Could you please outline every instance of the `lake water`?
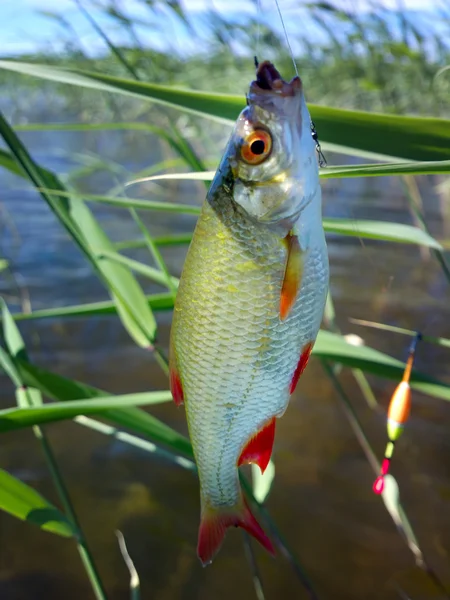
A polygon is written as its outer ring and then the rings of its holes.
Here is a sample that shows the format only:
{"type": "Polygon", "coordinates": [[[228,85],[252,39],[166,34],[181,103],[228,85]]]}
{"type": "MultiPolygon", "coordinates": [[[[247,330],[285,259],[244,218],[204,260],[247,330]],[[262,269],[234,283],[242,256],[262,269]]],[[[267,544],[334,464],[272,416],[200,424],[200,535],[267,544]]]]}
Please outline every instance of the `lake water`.
{"type": "MultiPolygon", "coordinates": [[[[285,417],[278,422],[275,449],[276,478],[267,505],[279,529],[309,575],[320,599],[345,600],[409,598],[423,600],[443,597],[418,567],[372,486],[374,476],[318,359],[312,359],[285,417]]],[[[240,531],[231,530],[213,566],[202,570],[195,553],[199,513],[198,483],[193,473],[71,422],[48,425],[46,429],[111,600],[128,599],[128,576],[113,532],[121,529],[141,579],[142,598],[154,600],[255,598],[240,531]]],[[[332,290],[340,329],[362,336],[366,343],[395,357],[405,360],[410,339],[350,324],[349,317],[378,321],[450,338],[449,286],[435,258],[416,246],[360,240],[356,237],[328,236],[332,290]]],[[[20,179],[2,170],[0,209],[1,255],[11,261],[13,277],[0,275],[0,290],[14,310],[20,310],[19,297],[30,300],[33,310],[108,299],[88,264],[43,201],[20,179]]],[[[392,469],[400,485],[402,502],[428,561],[450,588],[450,404],[414,393],[412,417],[396,451],[392,469]]],[[[166,378],[148,353],[135,347],[116,317],[25,321],[21,326],[34,364],[116,393],[168,388],[166,378]]],[[[0,598],[7,600],[61,599],[76,600],[93,598],[74,544],[0,512],[0,598]]],[[[168,157],[153,138],[138,132],[27,133],[21,135],[39,163],[64,175],[76,166],[77,154],[102,156],[129,170],[103,171],[82,178],[82,189],[102,194],[140,169],[168,157]]],[[[324,181],[324,214],[355,219],[372,219],[413,223],[402,183],[396,178],[324,181]]],[[[1,436],[1,466],[58,503],[41,451],[30,430],[1,436]]],[[[396,383],[369,376],[381,409],[369,409],[350,373],[345,370],[340,377],[372,444],[381,459],[385,443],[385,410],[396,383]]],[[[267,599],[308,597],[283,556],[273,559],[254,545],[267,599]]],[[[437,176],[418,179],[430,232],[439,239],[450,237],[449,203],[436,192],[437,176]]],[[[417,368],[450,383],[449,350],[423,343],[417,351],[417,368]]],[[[139,236],[137,230],[123,210],[96,206],[95,213],[114,242],[139,236]]],[[[187,232],[193,228],[195,217],[147,213],[145,217],[152,233],[187,232]]],[[[201,203],[205,189],[194,183],[167,184],[163,188],[175,200],[201,203]]],[[[186,433],[184,410],[167,403],[150,412],[182,433],[186,433]]],[[[179,276],[187,247],[162,250],[172,272],[179,276]]],[[[13,389],[5,378],[0,379],[1,407],[14,405],[13,389]]],[[[167,346],[171,314],[158,314],[160,341],[167,346]]],[[[222,147],[226,132],[216,124],[210,129],[222,147]]],[[[150,265],[150,258],[143,249],[128,254],[150,265]]],[[[36,112],[35,119],[56,120],[53,114],[36,112]]],[[[155,188],[140,189],[141,197],[154,197],[155,188]]],[[[140,278],[146,292],[161,289],[140,278]]],[[[329,164],[337,164],[346,159],[328,154],[329,164]]]]}

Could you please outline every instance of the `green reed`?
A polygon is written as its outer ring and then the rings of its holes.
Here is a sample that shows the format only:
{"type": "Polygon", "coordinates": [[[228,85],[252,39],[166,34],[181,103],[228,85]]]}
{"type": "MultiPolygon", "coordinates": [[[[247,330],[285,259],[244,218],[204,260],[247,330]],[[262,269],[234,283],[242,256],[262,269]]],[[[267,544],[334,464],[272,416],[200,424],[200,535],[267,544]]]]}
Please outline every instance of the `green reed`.
{"type": "MultiPolygon", "coordinates": [[[[127,172],[100,157],[84,157],[78,171],[65,180],[38,165],[15,131],[23,130],[105,131],[118,129],[141,132],[166,149],[162,165],[186,167],[200,182],[208,181],[207,167],[215,165],[221,152],[199,124],[199,116],[231,122],[243,104],[242,94],[250,77],[249,57],[253,54],[258,33],[254,23],[248,28],[217,15],[209,21],[208,52],[183,57],[143,47],[135,24],[115,2],[103,3],[103,8],[115,25],[128,35],[132,45],[118,47],[93,16],[89,3],[76,2],[83,15],[105,43],[109,52],[102,57],[88,58],[70,25],[62,18],[61,25],[71,45],[63,61],[54,56],[32,56],[35,65],[1,63],[0,75],[7,86],[20,80],[14,70],[33,76],[19,81],[21,85],[41,87],[43,79],[51,79],[68,106],[85,109],[86,122],[67,124],[29,124],[12,128],[10,120],[1,115],[0,132],[9,150],[0,150],[0,166],[23,178],[48,205],[80,249],[111,296],[111,301],[13,314],[14,320],[117,314],[137,345],[151,353],[166,373],[165,351],[156,344],[159,311],[172,309],[178,280],[170,274],[158,247],[189,243],[191,234],[153,236],[135,209],[182,214],[198,214],[198,206],[129,197],[122,182],[127,172]],[[89,206],[104,203],[130,211],[141,236],[113,245],[89,206]],[[116,174],[117,182],[108,194],[86,194],[82,188],[83,177],[108,169],[116,174]],[[131,248],[148,248],[154,267],[127,257],[122,251],[131,248]],[[133,272],[167,289],[162,294],[145,295],[133,272]],[[227,45],[234,38],[250,50],[246,57],[232,55],[227,45]],[[176,84],[199,90],[197,94],[177,89],[176,84]],[[188,111],[182,119],[174,119],[175,110],[188,111]],[[51,69],[52,65],[68,67],[65,73],[51,69]],[[242,95],[231,97],[224,93],[232,91],[242,95]]],[[[448,74],[436,75],[450,60],[450,48],[431,25],[424,36],[406,14],[377,12],[367,15],[348,14],[327,2],[309,5],[309,15],[321,33],[314,38],[300,31],[294,40],[304,51],[297,61],[309,98],[319,104],[310,107],[324,146],[339,144],[342,151],[371,159],[365,165],[332,167],[320,173],[323,178],[449,174],[450,123],[446,120],[396,118],[392,113],[449,114],[444,102],[448,74]],[[384,112],[380,115],[353,111],[339,111],[326,105],[384,112]],[[393,35],[393,17],[397,33],[393,35]]],[[[18,389],[27,389],[52,399],[51,404],[24,404],[0,411],[0,433],[32,426],[43,447],[62,507],[75,532],[80,554],[96,597],[106,596],[52,450],[40,425],[65,418],[195,472],[190,441],[139,407],[170,400],[169,392],[115,395],[40,369],[7,346],[14,322],[5,307],[2,318],[4,347],[0,362],[18,389]],[[105,426],[96,416],[112,422],[105,426]]],[[[371,466],[377,467],[376,456],[337,377],[341,368],[350,367],[369,403],[375,404],[364,373],[399,379],[405,365],[368,347],[354,348],[343,338],[329,313],[328,326],[333,332],[322,331],[313,353],[320,359],[371,466]]],[[[358,226],[346,219],[324,219],[324,228],[329,233],[400,243],[412,243],[431,248],[444,269],[447,265],[442,245],[430,235],[422,214],[413,206],[422,226],[359,220],[358,226]]],[[[265,504],[254,499],[251,484],[243,477],[243,486],[269,527],[283,556],[289,561],[310,598],[317,598],[308,576],[276,526],[265,504]]],[[[19,516],[16,505],[25,485],[19,482],[7,500],[0,491],[0,508],[25,519],[46,501],[28,489],[28,503],[19,516]]],[[[392,518],[402,514],[397,526],[423,568],[444,588],[425,559],[401,504],[392,518]]],[[[450,385],[415,371],[412,386],[432,396],[450,401],[450,385]]],[[[262,22],[259,28],[262,48],[271,46],[282,68],[290,69],[282,37],[262,22]]],[[[260,573],[249,540],[244,540],[257,598],[264,598],[260,573]]],[[[181,3],[174,1],[168,7],[187,30],[193,26],[181,3]]],[[[143,22],[151,29],[158,17],[156,2],[141,2],[148,12],[143,22]]],[[[135,585],[130,593],[139,596],[139,583],[123,542],[121,547],[135,585]]],[[[129,174],[131,179],[147,178],[156,185],[154,165],[144,171],[129,174]]],[[[58,511],[48,503],[48,520],[27,519],[48,529],[58,511]]]]}

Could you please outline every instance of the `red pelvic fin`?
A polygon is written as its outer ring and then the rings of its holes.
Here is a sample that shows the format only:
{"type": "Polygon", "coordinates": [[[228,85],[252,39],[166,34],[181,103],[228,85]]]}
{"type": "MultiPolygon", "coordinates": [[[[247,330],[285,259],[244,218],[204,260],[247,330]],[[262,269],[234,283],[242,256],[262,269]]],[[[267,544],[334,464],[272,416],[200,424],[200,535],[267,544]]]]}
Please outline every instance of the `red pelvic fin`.
{"type": "Polygon", "coordinates": [[[170,370],[170,387],[173,398],[176,405],[179,406],[184,403],[184,399],[182,386],[180,378],[177,371],[173,370],[170,370]]]}
{"type": "Polygon", "coordinates": [[[282,285],[280,304],[280,316],[282,320],[285,320],[289,314],[296,300],[300,286],[303,267],[303,259],[301,247],[297,235],[289,233],[284,240],[287,247],[287,255],[284,279],[282,285]]]}
{"type": "Polygon", "coordinates": [[[179,406],[184,403],[184,397],[182,385],[180,377],[177,369],[175,356],[175,352],[173,347],[173,343],[171,342],[169,353],[169,373],[170,387],[173,398],[176,405],[179,406]]]}
{"type": "Polygon", "coordinates": [[[263,474],[271,458],[274,441],[275,433],[275,426],[276,420],[274,416],[270,421],[265,424],[247,443],[242,451],[238,461],[238,465],[254,463],[258,464],[263,474]]]}
{"type": "Polygon", "coordinates": [[[295,390],[300,377],[306,367],[314,344],[310,342],[303,347],[301,355],[295,371],[290,385],[290,394],[292,394],[295,390]]]}
{"type": "Polygon", "coordinates": [[[228,507],[218,508],[208,507],[203,509],[199,532],[197,551],[198,556],[204,567],[210,564],[220,548],[224,539],[227,528],[233,526],[242,528],[258,540],[265,549],[274,556],[275,553],[274,548],[270,540],[252,514],[244,499],[241,504],[234,507],[228,507]]]}

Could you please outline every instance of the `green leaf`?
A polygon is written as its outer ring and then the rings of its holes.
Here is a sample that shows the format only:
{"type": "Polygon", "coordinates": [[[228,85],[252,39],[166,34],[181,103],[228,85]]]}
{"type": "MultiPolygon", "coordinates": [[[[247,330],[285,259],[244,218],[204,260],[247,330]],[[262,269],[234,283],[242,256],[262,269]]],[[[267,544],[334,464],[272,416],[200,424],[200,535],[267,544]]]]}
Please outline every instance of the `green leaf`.
{"type": "Polygon", "coordinates": [[[155,455],[180,466],[185,469],[196,472],[196,466],[192,459],[189,459],[172,450],[166,450],[157,445],[152,442],[137,436],[121,430],[112,425],[106,424],[95,419],[83,415],[75,417],[74,421],[78,424],[102,434],[111,436],[116,440],[127,444],[155,455]]]}
{"type": "Polygon", "coordinates": [[[422,245],[442,251],[442,246],[432,237],[427,233],[419,228],[407,225],[391,222],[335,218],[323,218],[323,224],[324,230],[328,233],[334,233],[342,235],[361,237],[360,238],[422,245]]]}
{"type": "MultiPolygon", "coordinates": [[[[335,150],[345,148],[356,154],[402,158],[411,160],[424,161],[448,160],[450,143],[450,121],[444,119],[409,117],[340,109],[316,105],[309,105],[311,115],[316,125],[321,142],[335,150]]],[[[114,92],[147,99],[220,120],[235,120],[245,104],[244,95],[238,96],[187,90],[126,79],[100,73],[14,61],[0,61],[0,68],[81,87],[114,92]]]]}
{"type": "MultiPolygon", "coordinates": [[[[157,269],[148,266],[140,262],[121,255],[115,252],[104,252],[97,258],[102,259],[107,259],[127,266],[132,270],[145,276],[157,283],[164,286],[168,286],[167,276],[162,272],[157,269]]],[[[171,287],[177,288],[179,283],[178,279],[174,277],[171,277],[171,287]]]]}
{"type": "Polygon", "coordinates": [[[24,342],[7,306],[3,298],[0,297],[0,308],[2,331],[6,346],[9,353],[13,357],[27,359],[27,355],[24,342]]]}
{"type": "Polygon", "coordinates": [[[131,600],[140,600],[141,597],[140,592],[140,582],[138,573],[132,560],[128,552],[123,534],[119,531],[115,531],[119,542],[119,547],[123,558],[129,572],[130,576],[130,588],[131,600]]]}
{"type": "Polygon", "coordinates": [[[275,475],[275,466],[272,460],[270,460],[264,473],[262,474],[258,465],[252,463],[252,474],[253,494],[258,503],[263,504],[270,492],[275,475]]]}
{"type": "Polygon", "coordinates": [[[14,157],[8,152],[4,150],[0,149],[0,165],[16,175],[22,177],[26,177],[22,170],[17,163],[14,157]]]}
{"type": "MultiPolygon", "coordinates": [[[[187,234],[178,234],[163,236],[158,236],[154,238],[155,243],[159,246],[165,246],[180,245],[189,244],[192,239],[192,234],[191,233],[187,234]]],[[[117,242],[114,246],[116,250],[120,250],[142,248],[146,248],[146,241],[143,239],[137,239],[135,240],[125,240],[121,242],[117,242]]]]}
{"type": "MultiPolygon", "coordinates": [[[[335,370],[330,367],[326,361],[322,360],[323,366],[331,381],[344,410],[350,425],[367,459],[377,476],[380,472],[381,466],[353,407],[339,380],[336,375],[335,370]]],[[[419,564],[426,564],[421,550],[408,519],[400,503],[397,483],[391,475],[387,475],[387,481],[388,485],[387,492],[383,494],[383,500],[388,511],[399,529],[404,535],[406,542],[416,558],[419,564]]]]}
{"type": "MultiPolygon", "coordinates": [[[[13,318],[17,321],[51,318],[73,317],[80,316],[84,317],[89,316],[96,316],[117,314],[117,308],[113,301],[104,301],[102,302],[96,302],[64,307],[37,310],[30,313],[14,313],[13,318]]],[[[164,310],[169,310],[173,308],[173,296],[169,293],[163,293],[146,296],[146,300],[153,311],[164,310]]]]}
{"type": "MultiPolygon", "coordinates": [[[[359,319],[349,318],[349,322],[359,325],[373,328],[381,330],[388,331],[395,333],[398,333],[412,337],[416,336],[418,332],[403,328],[401,328],[385,324],[369,321],[359,319]]],[[[431,336],[422,334],[422,341],[445,347],[450,348],[450,339],[446,338],[438,337],[431,336]]]]}
{"type": "Polygon", "coordinates": [[[384,503],[395,524],[404,536],[413,554],[417,554],[418,549],[421,556],[419,544],[411,525],[406,515],[400,502],[400,496],[398,484],[392,475],[388,474],[384,476],[384,489],[381,495],[384,503]]]}
{"type": "Polygon", "coordinates": [[[142,220],[134,208],[130,210],[131,215],[138,226],[144,238],[148,249],[160,271],[163,276],[166,286],[172,293],[175,301],[179,280],[173,278],[169,272],[167,267],[157,246],[142,220]]]}
{"type": "MultiPolygon", "coordinates": [[[[107,409],[102,413],[102,417],[122,427],[128,428],[149,438],[157,443],[162,443],[179,453],[192,458],[192,450],[189,440],[145,411],[136,407],[107,409]]],[[[28,386],[37,388],[46,396],[58,401],[78,400],[88,398],[100,398],[108,396],[107,392],[61,376],[18,359],[17,366],[21,378],[28,386]]]]}
{"type": "MultiPolygon", "coordinates": [[[[120,408],[148,405],[171,401],[172,397],[170,392],[146,392],[140,393],[101,397],[97,399],[88,399],[45,404],[39,405],[33,401],[34,406],[30,407],[30,403],[21,401],[19,395],[19,408],[13,408],[0,410],[0,433],[46,423],[73,418],[78,415],[95,414],[99,415],[112,410],[120,408]]],[[[19,391],[23,394],[34,389],[28,388],[19,391]]]]}
{"type": "MultiPolygon", "coordinates": [[[[17,406],[21,409],[27,409],[31,407],[39,407],[43,406],[43,401],[41,392],[35,388],[23,386],[16,389],[16,394],[17,406]]],[[[8,411],[16,409],[2,409],[8,411]]],[[[2,412],[0,409],[0,413],[2,412]]]]}
{"type": "Polygon", "coordinates": [[[133,97],[150,99],[156,102],[181,108],[197,114],[215,117],[220,120],[234,120],[245,105],[245,96],[232,96],[221,94],[199,92],[148,83],[87,71],[60,68],[51,66],[14,61],[0,61],[0,68],[49,80],[98,90],[124,94],[133,97]]]}
{"type": "MultiPolygon", "coordinates": [[[[359,177],[371,177],[436,174],[446,174],[450,173],[450,160],[441,160],[439,161],[397,162],[352,165],[343,165],[329,166],[319,169],[320,178],[325,179],[356,178],[359,177]]],[[[196,171],[198,172],[176,173],[166,173],[148,176],[139,180],[139,182],[165,180],[182,180],[205,181],[212,181],[215,175],[215,171],[196,171]]]]}
{"type": "MultiPolygon", "coordinates": [[[[108,288],[116,304],[119,315],[128,331],[138,344],[144,347],[148,347],[154,339],[156,328],[156,322],[142,291],[133,275],[123,266],[110,263],[99,264],[94,256],[103,250],[113,250],[113,246],[100,227],[84,203],[73,198],[61,198],[57,194],[40,191],[41,195],[69,232],[74,240],[89,258],[97,273],[108,288]]],[[[0,133],[20,166],[37,189],[50,189],[54,192],[65,193],[67,192],[57,177],[34,162],[30,155],[0,112],[0,133]]]]}
{"type": "Polygon", "coordinates": [[[59,191],[55,191],[40,187],[39,191],[45,193],[51,193],[66,198],[75,198],[118,207],[127,208],[135,208],[155,211],[172,212],[183,214],[200,214],[200,207],[183,204],[168,202],[162,202],[132,198],[117,197],[113,196],[92,194],[83,194],[83,196],[75,192],[59,191]]]}
{"type": "Polygon", "coordinates": [[[0,272],[7,269],[9,265],[9,262],[5,259],[0,259],[0,272]]]}
{"type": "Polygon", "coordinates": [[[76,536],[77,533],[64,515],[38,493],[27,485],[14,477],[4,470],[0,469],[0,509],[23,521],[28,521],[47,531],[66,537],[76,536]]]}
{"type": "MultiPolygon", "coordinates": [[[[329,233],[334,233],[344,235],[356,236],[367,239],[376,239],[386,241],[417,244],[433,248],[438,250],[442,250],[442,246],[431,236],[426,232],[419,228],[403,224],[380,221],[346,219],[340,218],[323,218],[323,224],[324,230],[329,233]]],[[[153,176],[146,178],[148,181],[180,179],[198,180],[204,178],[207,180],[213,179],[215,172],[206,172],[167,174],[153,176]]],[[[200,212],[200,209],[195,207],[186,207],[178,204],[179,212],[187,212],[186,208],[192,209],[188,212],[200,212]]],[[[141,201],[138,208],[146,208],[141,201]]],[[[449,166],[450,172],[450,161],[447,161],[449,166]]]]}
{"type": "Polygon", "coordinates": [[[0,364],[1,368],[5,371],[6,375],[9,377],[16,387],[20,387],[22,384],[22,380],[19,373],[17,369],[14,361],[6,351],[0,346],[0,364]]]}
{"type": "Polygon", "coordinates": [[[154,175],[149,176],[136,181],[136,182],[149,182],[161,180],[182,180],[205,181],[211,181],[215,178],[216,171],[201,171],[197,172],[169,173],[165,173],[154,175]]]}
{"type": "Polygon", "coordinates": [[[441,160],[439,161],[428,161],[407,163],[367,164],[344,166],[328,166],[320,170],[320,177],[325,179],[334,178],[376,177],[383,176],[417,175],[434,174],[446,174],[450,173],[450,160],[441,160]]]}
{"type": "MultiPolygon", "coordinates": [[[[350,344],[341,336],[321,329],[312,353],[321,358],[332,361],[354,368],[358,368],[366,372],[398,381],[402,379],[405,363],[367,346],[358,346],[350,344]]],[[[411,387],[419,391],[434,397],[450,401],[450,386],[414,369],[411,376],[411,387]]]]}
{"type": "Polygon", "coordinates": [[[96,257],[104,251],[113,251],[114,247],[83,201],[73,201],[71,214],[78,225],[88,243],[89,251],[91,259],[106,280],[112,296],[115,299],[118,313],[122,321],[138,345],[146,348],[154,341],[157,325],[153,314],[149,307],[141,288],[128,269],[120,265],[97,260],[96,257]]]}
{"type": "MultiPolygon", "coordinates": [[[[370,239],[376,239],[386,241],[417,244],[441,250],[442,246],[433,238],[423,230],[409,225],[380,221],[346,219],[340,218],[323,218],[323,225],[326,232],[360,237],[370,239]]],[[[138,208],[148,210],[154,210],[187,214],[200,214],[200,207],[181,204],[158,202],[129,198],[120,198],[96,195],[84,195],[85,199],[97,202],[128,208],[138,208]]],[[[168,174],[151,177],[150,180],[177,179],[199,179],[200,173],[188,173],[186,174],[168,174]]],[[[188,239],[185,235],[182,239],[183,243],[188,239]]],[[[40,191],[48,192],[49,190],[44,189],[40,191]]],[[[62,195],[70,197],[68,193],[62,195]]]]}

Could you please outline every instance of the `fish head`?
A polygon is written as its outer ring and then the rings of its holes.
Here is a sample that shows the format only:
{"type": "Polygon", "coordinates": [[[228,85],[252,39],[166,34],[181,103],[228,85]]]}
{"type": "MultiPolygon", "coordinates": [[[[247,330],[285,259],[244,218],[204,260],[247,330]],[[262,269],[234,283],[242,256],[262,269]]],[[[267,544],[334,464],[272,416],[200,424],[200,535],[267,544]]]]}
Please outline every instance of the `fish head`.
{"type": "Polygon", "coordinates": [[[255,80],[251,83],[247,99],[247,107],[240,113],[219,170],[227,173],[233,184],[233,201],[238,205],[253,219],[287,233],[298,221],[304,207],[316,201],[320,215],[320,201],[318,167],[314,141],[311,134],[311,119],[304,99],[302,82],[298,76],[287,82],[283,80],[274,66],[266,60],[259,65],[255,80]]]}

